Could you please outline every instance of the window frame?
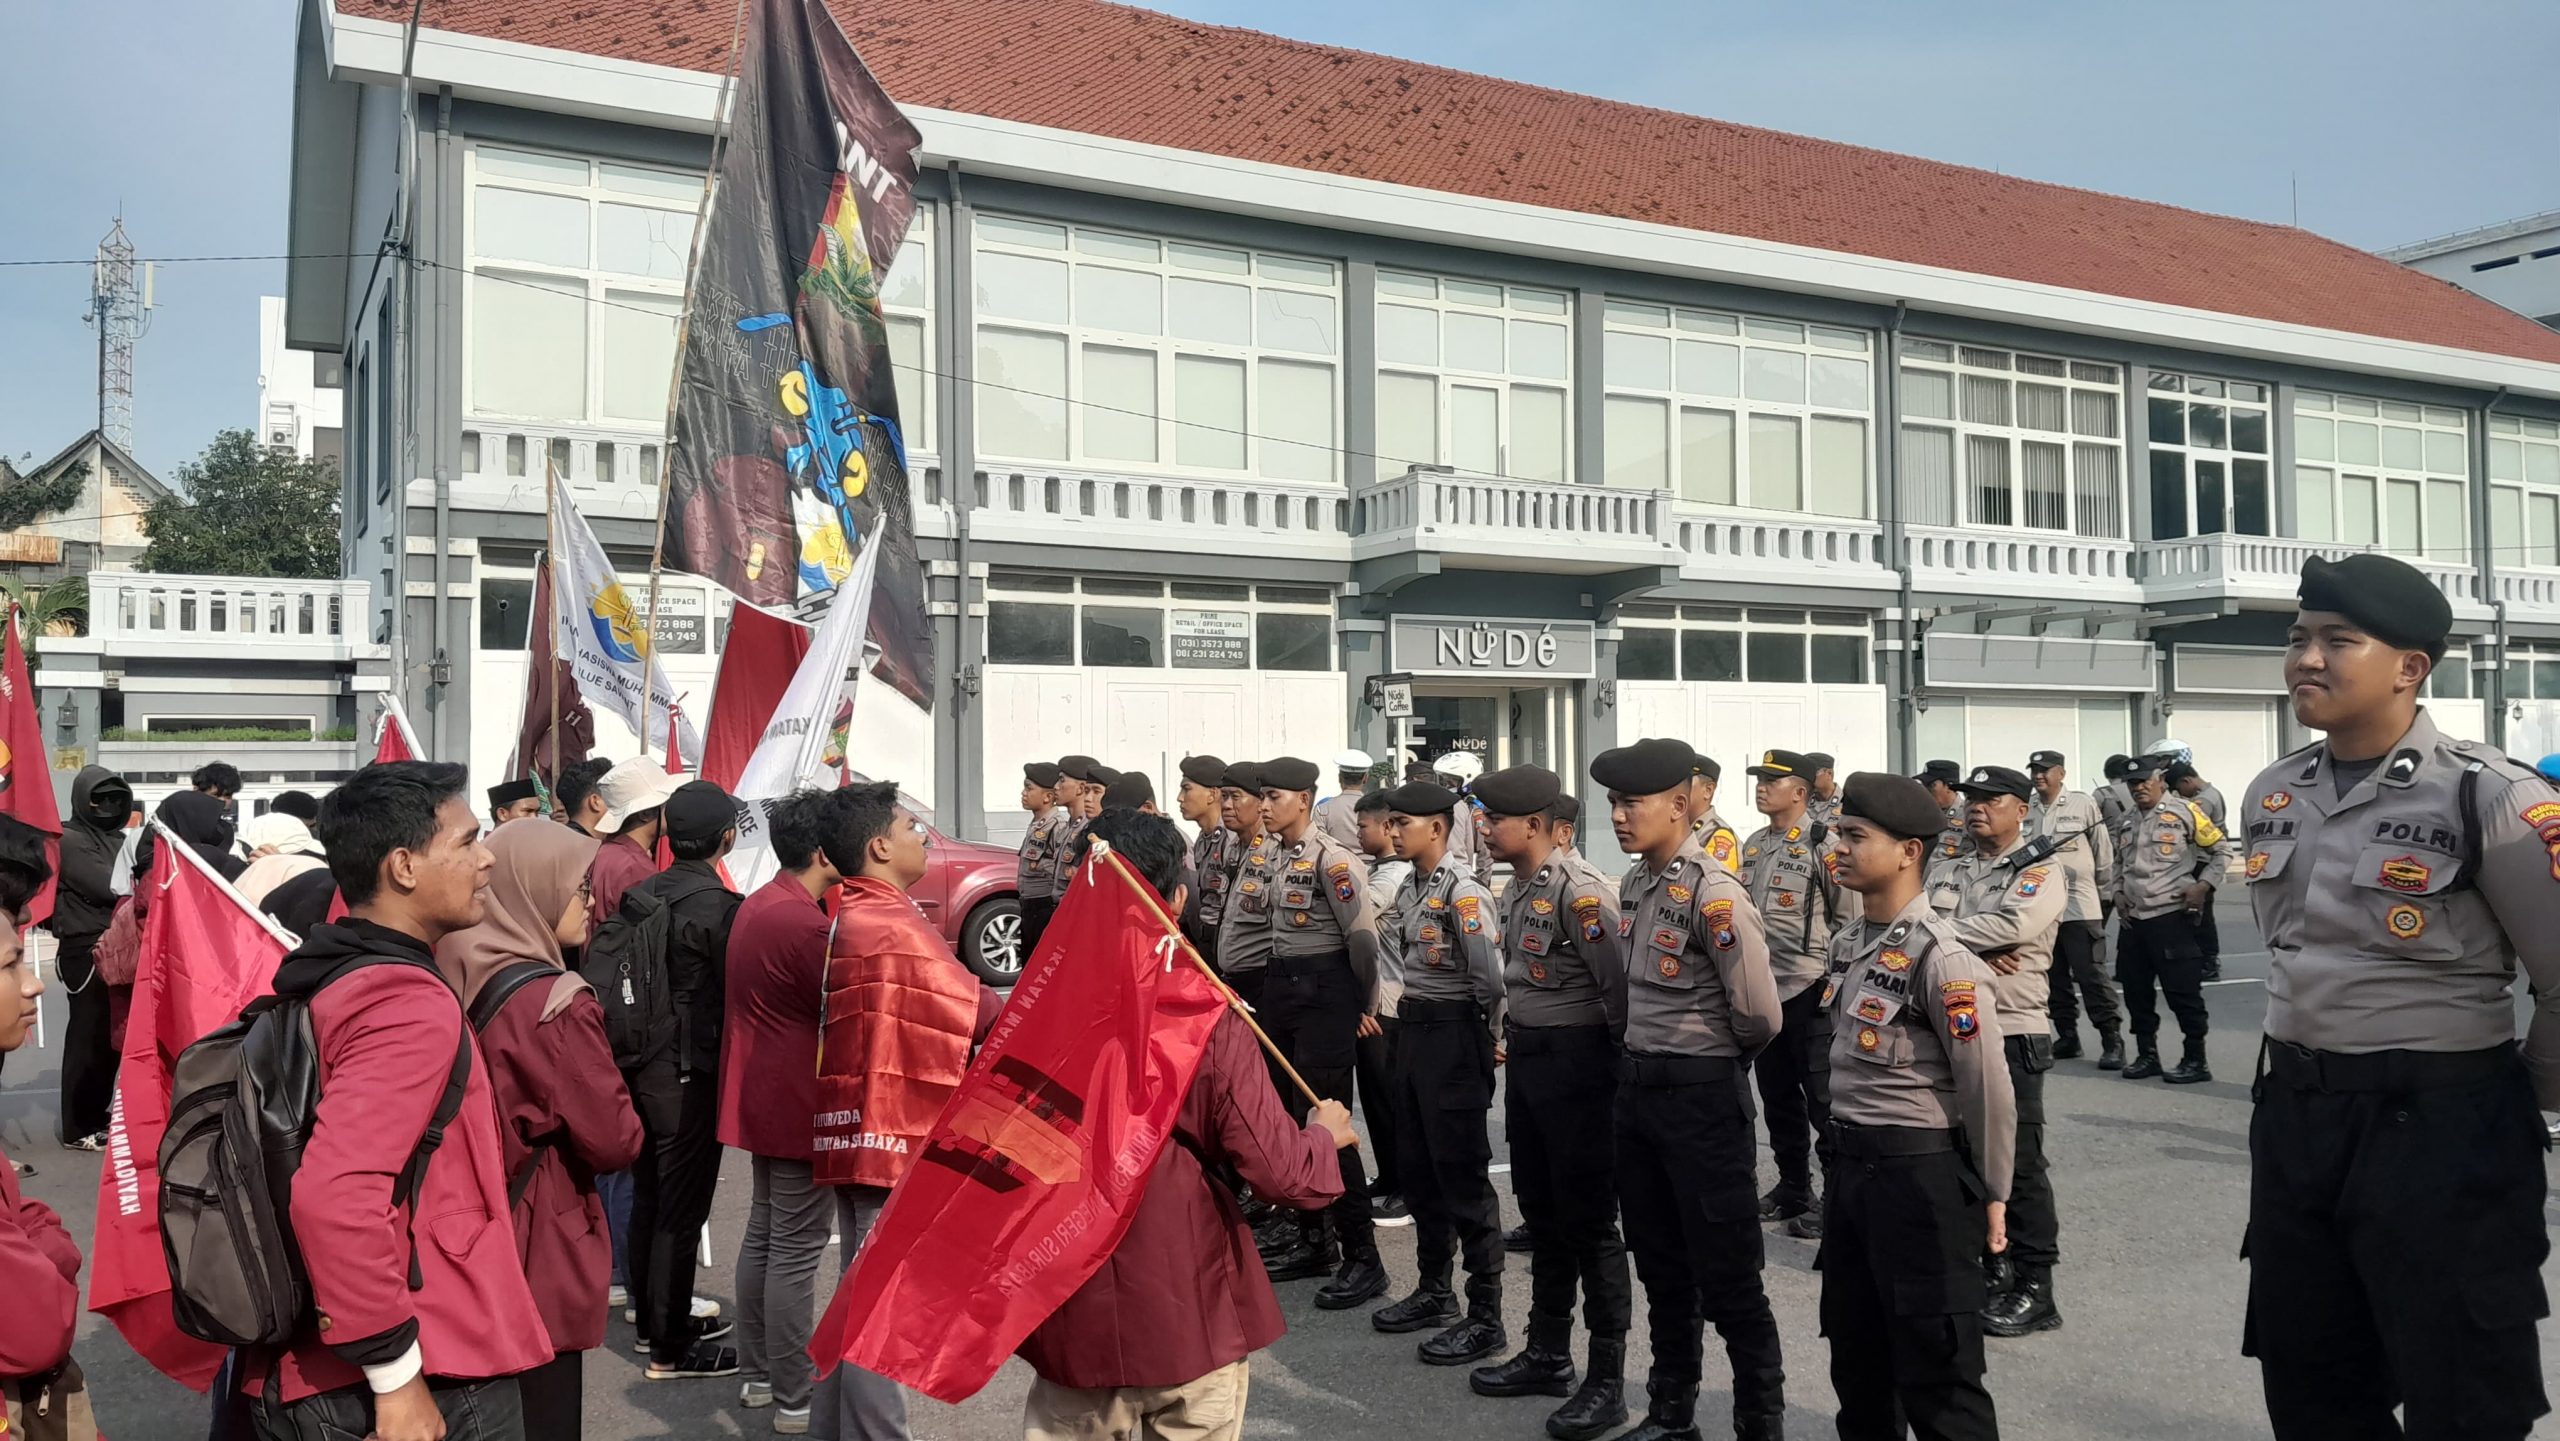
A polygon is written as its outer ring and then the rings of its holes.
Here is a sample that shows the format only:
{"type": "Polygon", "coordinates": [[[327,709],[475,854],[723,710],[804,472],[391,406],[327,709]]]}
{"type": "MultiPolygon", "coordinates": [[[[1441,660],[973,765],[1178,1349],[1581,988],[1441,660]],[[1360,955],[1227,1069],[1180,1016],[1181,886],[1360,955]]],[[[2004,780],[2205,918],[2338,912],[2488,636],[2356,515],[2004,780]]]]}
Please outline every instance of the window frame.
{"type": "Polygon", "coordinates": [[[1382,395],[1389,378],[1429,381],[1434,393],[1434,454],[1429,460],[1387,456],[1383,423],[1374,464],[1381,479],[1402,475],[1415,464],[1446,465],[1471,474],[1480,473],[1543,484],[1576,483],[1574,376],[1575,292],[1568,287],[1509,283],[1474,277],[1381,267],[1372,300],[1373,321],[1381,333],[1389,307],[1425,310],[1434,315],[1436,364],[1387,359],[1383,339],[1372,345],[1376,369],[1371,381],[1382,395]],[[1528,475],[1513,465],[1519,390],[1554,394],[1559,406],[1557,473],[1552,477],[1528,475]],[[1490,472],[1464,467],[1457,461],[1454,392],[1461,389],[1492,391],[1496,405],[1494,464],[1490,472]],[[1450,315],[1492,318],[1503,332],[1505,367],[1499,371],[1451,364],[1447,342],[1450,315]],[[1563,331],[1564,372],[1559,378],[1522,374],[1511,367],[1513,323],[1556,326],[1563,331]],[[1483,306],[1449,298],[1451,285],[1494,288],[1502,293],[1500,306],[1483,306]],[[1522,293],[1555,299],[1561,308],[1552,311],[1520,306],[1513,297],[1522,293]],[[1433,290],[1429,297],[1388,289],[1389,283],[1428,282],[1433,290]]]}
{"type": "Polygon", "coordinates": [[[1787,684],[1802,685],[1876,685],[1875,617],[1863,612],[1787,606],[1734,606],[1719,603],[1630,603],[1619,608],[1622,652],[1625,634],[1637,632],[1670,636],[1673,676],[1632,677],[1621,674],[1619,679],[1709,685],[1787,684]],[[1754,677],[1754,637],[1792,635],[1803,638],[1795,653],[1803,662],[1804,678],[1797,681],[1754,677]],[[1688,636],[1731,636],[1742,674],[1735,678],[1691,677],[1688,636]],[[1860,678],[1853,680],[1814,679],[1814,639],[1824,637],[1857,638],[1860,678]],[[1771,618],[1771,612],[1800,611],[1799,619],[1771,618]],[[1837,618],[1852,614],[1859,616],[1855,624],[1837,618]]]}
{"type": "Polygon", "coordinates": [[[2494,565],[2500,568],[2560,569],[2560,420],[2493,413],[2487,417],[2488,467],[2486,481],[2491,491],[2490,538],[2494,565]],[[2500,508],[2503,503],[2514,506],[2513,524],[2501,524],[2500,508]],[[2536,469],[2547,469],[2547,474],[2537,477],[2536,469]]]}
{"type": "Polygon", "coordinates": [[[2151,371],[2144,390],[2146,447],[2155,471],[2162,455],[2179,456],[2182,478],[2180,529],[2171,535],[2161,528],[2155,475],[2144,476],[2145,491],[2151,502],[2152,540],[2172,540],[2219,534],[2269,536],[2277,533],[2274,387],[2268,382],[2239,380],[2166,370],[2151,371]],[[2244,530],[2237,525],[2239,464],[2254,458],[2264,469],[2266,530],[2244,530]],[[2202,511],[2202,468],[2216,464],[2223,466],[2223,524],[2211,530],[2200,530],[2196,522],[2202,511]],[[2180,440],[2164,441],[2152,432],[2151,407],[2174,396],[2182,407],[2180,440]],[[2200,444],[2193,440],[2196,408],[2219,407],[2224,411],[2224,441],[2221,445],[2200,444]],[[2241,411],[2258,415],[2264,425],[2265,448],[2247,452],[2232,444],[2236,428],[2232,421],[2241,411]],[[2239,394],[2244,390],[2257,391],[2256,400],[2239,394]]]}
{"type": "Polygon", "coordinates": [[[1122,574],[1082,574],[1001,568],[991,571],[985,583],[986,604],[1048,605],[1068,611],[1069,659],[1036,661],[988,659],[989,664],[1050,670],[1089,669],[1109,671],[1143,669],[1214,676],[1256,672],[1287,675],[1337,673],[1341,664],[1337,617],[1330,586],[1281,582],[1224,582],[1175,580],[1122,574]],[[1174,666],[1171,657],[1172,613],[1193,610],[1245,612],[1250,650],[1244,667],[1174,666]],[[1085,644],[1086,609],[1155,610],[1163,617],[1157,633],[1164,641],[1164,653],[1153,667],[1135,667],[1088,659],[1085,644]],[[1274,614],[1322,618],[1324,635],[1324,665],[1274,669],[1265,662],[1262,618],[1274,614]],[[1246,584],[1249,595],[1238,600],[1174,596],[1173,588],[1186,584],[1246,584]],[[1266,589],[1319,591],[1321,599],[1264,599],[1266,589]],[[1107,587],[1134,583],[1158,585],[1161,593],[1155,596],[1116,593],[1107,587]]]}
{"type": "MultiPolygon", "coordinates": [[[[1877,512],[1879,426],[1876,381],[1881,349],[1872,330],[1611,295],[1605,301],[1602,375],[1604,416],[1612,400],[1662,405],[1663,485],[1680,504],[1870,522],[1877,512]],[[1859,506],[1855,513],[1816,508],[1816,434],[1821,421],[1854,422],[1861,428],[1859,506]],[[1794,504],[1786,508],[1753,504],[1755,419],[1791,421],[1796,427],[1794,504]],[[1718,500],[1691,494],[1692,477],[1685,475],[1687,418],[1692,412],[1725,415],[1728,424],[1726,477],[1733,498],[1718,500]],[[1699,344],[1730,345],[1734,352],[1734,394],[1720,397],[1680,385],[1680,345],[1694,337],[1699,344]],[[1610,375],[1608,336],[1662,337],[1668,344],[1663,387],[1645,385],[1610,375]],[[1752,351],[1797,355],[1802,361],[1802,401],[1775,400],[1750,396],[1752,351]],[[1812,395],[1816,360],[1854,360],[1866,374],[1859,408],[1817,402],[1812,395]],[[1755,331],[1755,327],[1791,327],[1799,333],[1796,339],[1755,331]],[[1820,343],[1823,334],[1857,342],[1854,346],[1820,343]],[[1659,324],[1638,312],[1660,313],[1659,324]]],[[[1596,483],[1615,486],[1605,429],[1603,471],[1596,483]]]]}
{"type": "Polygon", "coordinates": [[[1947,379],[1949,416],[1917,416],[1910,411],[1907,379],[1898,377],[1897,434],[1918,430],[1951,435],[1952,518],[1943,528],[1985,527],[2008,533],[2120,541],[2128,539],[2133,486],[2126,459],[2131,410],[2125,391],[2130,369],[2120,362],[1915,336],[1901,343],[1898,368],[1947,379]],[[2025,523],[2030,445],[2059,447],[2063,459],[2062,524],[2057,527],[2025,523]],[[2008,520],[1977,514],[1973,478],[1978,442],[1999,445],[2004,456],[2008,520]],[[2093,449],[2113,454],[2114,504],[2110,515],[2084,516],[2082,454],[2093,449]],[[2021,383],[2061,389],[2063,430],[2048,431],[2020,425],[2019,390],[2021,383]],[[1997,423],[1966,418],[1967,380],[2002,383],[2006,419],[1997,423]],[[2079,396],[2104,395],[2112,403],[2113,435],[2088,434],[2078,429],[2079,396]],[[2020,361],[2059,370],[2023,370],[2020,361]]]}
{"type": "Polygon", "coordinates": [[[2291,482],[2294,487],[2294,538],[2320,543],[2358,545],[2407,559],[2459,565],[2470,560],[2469,508],[2469,412],[2457,408],[2416,404],[2345,392],[2302,390],[2295,392],[2291,482]],[[2371,541],[2343,539],[2347,494],[2351,482],[2372,486],[2371,541]],[[2395,487],[2416,487],[2415,544],[2401,546],[2392,521],[2395,487]],[[2342,425],[2372,426],[2376,435],[2372,462],[2340,459],[2342,425]],[[2304,534],[2305,492],[2314,487],[2326,492],[2329,536],[2304,534]],[[2433,502],[2446,498],[2445,487],[2455,491],[2456,535],[2442,543],[2432,533],[2433,502]],[[2414,467],[2388,462],[2389,431],[2415,430],[2420,464],[2414,467]],[[2429,437],[2447,437],[2460,464],[2451,470],[2436,465],[2429,437]],[[2316,446],[2307,442],[2327,426],[2326,440],[2316,446]]]}

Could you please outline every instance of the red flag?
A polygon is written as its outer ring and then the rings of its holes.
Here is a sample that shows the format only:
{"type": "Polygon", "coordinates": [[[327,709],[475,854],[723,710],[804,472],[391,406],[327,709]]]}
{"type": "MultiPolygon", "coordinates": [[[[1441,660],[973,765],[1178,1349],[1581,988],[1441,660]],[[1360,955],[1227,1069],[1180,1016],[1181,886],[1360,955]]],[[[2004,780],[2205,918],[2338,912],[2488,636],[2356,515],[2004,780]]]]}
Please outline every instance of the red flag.
{"type": "Polygon", "coordinates": [[[509,772],[511,778],[536,777],[548,791],[555,783],[560,767],[588,758],[594,743],[594,721],[568,661],[557,656],[551,606],[551,564],[537,565],[531,606],[530,645],[526,703],[509,772]],[[559,738],[552,737],[555,691],[559,738]],[[554,750],[566,750],[555,758],[554,750]]]}
{"type": "Polygon", "coordinates": [[[378,723],[377,750],[373,762],[380,763],[418,759],[418,749],[405,717],[396,698],[386,697],[386,707],[378,723]]]}
{"type": "Polygon", "coordinates": [[[843,1359],[952,1404],[978,1391],[1031,1332],[1096,1272],[1122,1238],[1225,1004],[1217,987],[1175,949],[1181,944],[1119,856],[1103,852],[1068,892],[992,1034],[895,1191],[813,1338],[810,1354],[825,1368],[843,1359]]]}
{"type": "MultiPolygon", "coordinates": [[[[681,777],[686,774],[679,740],[681,712],[679,704],[671,704],[667,730],[665,770],[668,775],[681,777]]],[[[663,872],[673,864],[671,837],[662,823],[654,852],[656,867],[663,872]]]]}
{"type": "Polygon", "coordinates": [[[811,642],[811,630],[742,604],[734,609],[715,684],[711,715],[703,740],[700,775],[733,793],[811,642]]]}
{"type": "MultiPolygon", "coordinates": [[[[0,811],[48,835],[45,851],[57,877],[60,868],[59,841],[62,829],[37,701],[20,639],[18,607],[13,602],[9,612],[4,660],[0,660],[0,811]]],[[[56,883],[50,878],[28,907],[27,924],[40,925],[51,919],[56,883]]]]}
{"type": "Polygon", "coordinates": [[[284,932],[250,906],[171,833],[162,830],[146,892],[148,902],[104,1165],[100,1174],[88,1307],[113,1322],[133,1350],[161,1372],[201,1392],[208,1388],[222,1360],[223,1350],[177,1330],[168,1299],[169,1282],[158,1223],[156,1161],[168,1117],[174,1066],[185,1046],[236,1017],[249,1001],[267,992],[289,945],[284,932]]]}

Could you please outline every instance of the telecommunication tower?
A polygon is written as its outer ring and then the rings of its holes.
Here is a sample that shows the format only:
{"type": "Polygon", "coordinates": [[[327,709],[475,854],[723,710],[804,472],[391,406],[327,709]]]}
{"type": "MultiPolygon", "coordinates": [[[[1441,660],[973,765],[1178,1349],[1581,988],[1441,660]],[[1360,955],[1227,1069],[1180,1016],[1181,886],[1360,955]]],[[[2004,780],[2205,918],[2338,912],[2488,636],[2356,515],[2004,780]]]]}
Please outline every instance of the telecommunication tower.
{"type": "Polygon", "coordinates": [[[136,264],[134,248],[118,216],[109,234],[100,242],[93,265],[93,291],[84,320],[97,329],[99,342],[98,425],[104,436],[129,449],[133,446],[133,359],[136,342],[147,331],[153,302],[154,266],[136,264]]]}

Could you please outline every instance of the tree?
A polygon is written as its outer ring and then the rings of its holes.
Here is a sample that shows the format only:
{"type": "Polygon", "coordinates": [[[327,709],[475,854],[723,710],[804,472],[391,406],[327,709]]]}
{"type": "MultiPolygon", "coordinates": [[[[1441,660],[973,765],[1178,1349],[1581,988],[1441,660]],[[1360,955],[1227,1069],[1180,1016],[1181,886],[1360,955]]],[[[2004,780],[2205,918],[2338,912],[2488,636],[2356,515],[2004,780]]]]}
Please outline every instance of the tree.
{"type": "Polygon", "coordinates": [[[47,515],[70,509],[81,501],[88,470],[86,462],[66,465],[46,481],[29,478],[0,463],[0,501],[0,532],[13,531],[47,515]]]}
{"type": "Polygon", "coordinates": [[[199,460],[180,467],[175,476],[187,497],[154,501],[143,517],[150,540],[140,568],[154,572],[277,577],[335,578],[340,566],[339,483],[334,462],[261,446],[249,430],[220,431],[199,460]]]}

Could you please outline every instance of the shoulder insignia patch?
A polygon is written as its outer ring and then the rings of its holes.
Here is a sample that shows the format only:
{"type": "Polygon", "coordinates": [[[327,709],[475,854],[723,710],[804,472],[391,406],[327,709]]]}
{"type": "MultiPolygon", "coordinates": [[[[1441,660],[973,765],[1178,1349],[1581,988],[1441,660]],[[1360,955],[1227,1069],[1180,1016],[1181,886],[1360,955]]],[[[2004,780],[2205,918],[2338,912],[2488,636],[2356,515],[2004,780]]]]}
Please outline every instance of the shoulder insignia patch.
{"type": "MultiPolygon", "coordinates": [[[[2277,812],[2286,808],[2292,803],[2293,797],[2289,791],[2279,790],[2269,793],[2261,799],[2260,805],[2263,810],[2270,812],[2277,812]]],[[[2555,806],[2555,811],[2560,811],[2560,806],[2555,806]]]]}
{"type": "Polygon", "coordinates": [[[1702,919],[1715,946],[1720,950],[1732,950],[1738,943],[1738,931],[1734,922],[1734,906],[1730,900],[1717,900],[1708,904],[1702,914],[1702,919]]]}
{"type": "Polygon", "coordinates": [[[1694,899],[1694,888],[1684,884],[1674,882],[1666,885],[1665,890],[1668,897],[1674,904],[1686,906],[1694,899]]]}
{"type": "Polygon", "coordinates": [[[1912,923],[1905,920],[1895,922],[1882,937],[1883,944],[1890,946],[1897,946],[1908,937],[1912,923]]]}
{"type": "Polygon", "coordinates": [[[2428,923],[2424,911],[2414,904],[2402,903],[2391,907],[2385,918],[2386,929],[2397,939],[2411,940],[2423,935],[2428,923]]]}
{"type": "Polygon", "coordinates": [[[1734,853],[1735,842],[1730,830],[1718,832],[1708,845],[1709,854],[1719,861],[1730,861],[1734,853]]]}
{"type": "Polygon", "coordinates": [[[2049,875],[2049,868],[2039,867],[2026,872],[2021,876],[2016,888],[2016,894],[2021,898],[2032,898],[2038,894],[2042,885],[2049,875]]]}
{"type": "Polygon", "coordinates": [[[1602,902],[1597,896],[1586,896],[1575,897],[1570,904],[1571,913],[1578,919],[1583,940],[1596,942],[1602,939],[1605,933],[1602,902]]]}
{"type": "Polygon", "coordinates": [[[1482,934],[1483,922],[1481,915],[1481,903],[1478,897],[1470,895],[1458,898],[1455,908],[1464,931],[1469,934],[1482,934]]]}
{"type": "Polygon", "coordinates": [[[1352,870],[1348,862],[1337,862],[1328,869],[1327,874],[1332,884],[1332,891],[1337,901],[1348,905],[1356,899],[1356,890],[1352,870]]]}
{"type": "Polygon", "coordinates": [[[1879,964],[1888,971],[1898,973],[1908,971],[1913,964],[1913,959],[1908,952],[1897,947],[1884,950],[1878,958],[1879,964]]]}
{"type": "Polygon", "coordinates": [[[2527,825],[2538,829],[2555,821],[2560,821],[2560,801],[2542,801],[2525,808],[2520,814],[2527,825]]]}
{"type": "Polygon", "coordinates": [[[1969,1042],[1977,1037],[1979,1029],[1975,982],[1967,981],[1948,981],[1941,984],[1942,1003],[1947,1019],[1949,1034],[1958,1041],[1969,1042]]]}
{"type": "Polygon", "coordinates": [[[1795,826],[1789,828],[1785,835],[1785,840],[1791,843],[1801,840],[1803,833],[1802,826],[1795,826]]]}
{"type": "Polygon", "coordinates": [[[2415,780],[2422,758],[2420,752],[2413,748],[2406,748],[2396,753],[2386,765],[2381,777],[2385,784],[2406,785],[2415,780]]]}
{"type": "Polygon", "coordinates": [[[2432,877],[2432,867],[2418,860],[2410,853],[2383,861],[2377,878],[2385,888],[2410,893],[2422,893],[2432,877]]]}

